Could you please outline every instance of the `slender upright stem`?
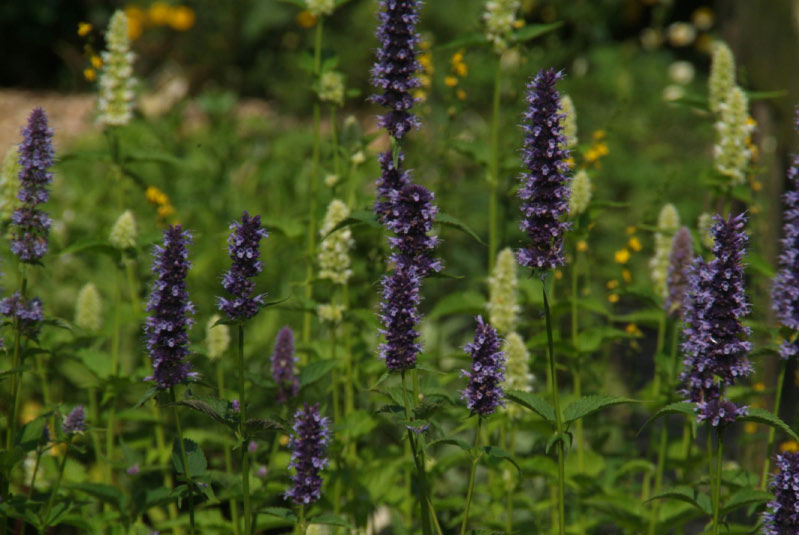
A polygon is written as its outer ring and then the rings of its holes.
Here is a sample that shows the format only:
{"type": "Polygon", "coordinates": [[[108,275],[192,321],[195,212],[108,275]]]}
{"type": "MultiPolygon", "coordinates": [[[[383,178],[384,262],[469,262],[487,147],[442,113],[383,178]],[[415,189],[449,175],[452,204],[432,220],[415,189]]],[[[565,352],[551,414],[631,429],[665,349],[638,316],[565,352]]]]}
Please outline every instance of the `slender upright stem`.
{"type": "MultiPolygon", "coordinates": [[[[416,443],[413,432],[407,428],[407,434],[417,472],[417,478],[421,493],[419,500],[422,523],[422,527],[424,535],[430,535],[431,531],[430,518],[432,508],[428,493],[424,462],[416,443]]],[[[406,418],[410,423],[412,419],[411,405],[409,399],[406,381],[406,373],[404,369],[401,373],[401,380],[406,418]]]]}
{"type": "MultiPolygon", "coordinates": [[[[658,326],[656,346],[654,356],[655,359],[657,359],[663,350],[665,335],[667,315],[665,311],[660,315],[658,326]]],[[[655,374],[652,386],[652,397],[655,402],[659,398],[661,387],[661,370],[657,370],[656,360],[655,361],[655,374]]]]}
{"type": "Polygon", "coordinates": [[[298,523],[297,527],[298,535],[305,535],[306,531],[305,506],[300,504],[298,514],[298,523]]]}
{"type": "MultiPolygon", "coordinates": [[[[152,413],[156,422],[155,433],[156,443],[158,454],[159,463],[165,463],[169,456],[169,451],[166,446],[166,444],[160,410],[155,402],[152,406],[152,413]]],[[[163,480],[164,488],[170,491],[174,488],[174,484],[171,472],[166,470],[163,476],[163,480]]],[[[177,519],[178,515],[177,505],[173,500],[168,505],[169,518],[173,521],[177,519]]],[[[172,531],[174,535],[181,535],[182,531],[177,525],[173,524],[172,531]]]]}
{"type": "Polygon", "coordinates": [[[249,482],[250,471],[247,444],[248,437],[246,430],[246,407],[247,409],[244,359],[244,334],[243,325],[238,324],[238,355],[239,377],[240,415],[239,430],[242,441],[241,449],[242,453],[242,484],[245,520],[245,535],[251,535],[251,529],[252,515],[249,482]]]}
{"type": "Polygon", "coordinates": [[[134,268],[134,260],[131,258],[125,258],[124,262],[129,292],[135,315],[138,316],[141,310],[141,307],[136,280],[136,276],[134,268]]]}
{"type": "MultiPolygon", "coordinates": [[[[218,395],[220,399],[225,399],[224,372],[223,362],[221,358],[217,360],[217,373],[218,395]]],[[[229,502],[231,511],[232,523],[233,521],[235,535],[240,535],[241,531],[239,518],[238,505],[236,499],[231,499],[229,502]]],[[[226,472],[232,476],[233,474],[231,448],[226,442],[223,446],[226,472]]]]}
{"type": "Polygon", "coordinates": [[[460,535],[464,535],[468,521],[476,471],[476,467],[479,461],[480,456],[478,448],[482,423],[482,417],[478,415],[478,423],[474,438],[472,450],[472,460],[469,479],[464,516],[461,527],[460,535]]]}
{"type": "MultiPolygon", "coordinates": [[[[513,509],[514,489],[509,486],[507,491],[506,504],[506,534],[509,535],[513,532],[513,509]]],[[[516,430],[514,421],[511,418],[509,426],[510,427],[509,432],[510,441],[508,450],[511,455],[515,455],[516,430]]]]}
{"type": "Polygon", "coordinates": [[[544,279],[542,277],[542,292],[547,334],[549,357],[549,374],[551,377],[551,390],[556,420],[556,429],[559,439],[557,443],[558,469],[558,508],[559,530],[559,535],[565,535],[565,471],[563,433],[563,428],[558,391],[551,317],[550,308],[544,279]]]}
{"type": "MultiPolygon", "coordinates": [[[[308,244],[305,289],[305,297],[310,300],[312,296],[313,262],[313,257],[316,245],[317,220],[316,221],[320,157],[321,134],[320,129],[320,117],[321,113],[319,101],[315,97],[313,109],[313,138],[312,165],[308,229],[307,240],[308,244]]],[[[321,47],[322,41],[323,19],[319,18],[317,22],[314,47],[314,82],[318,82],[321,69],[321,47]]],[[[307,310],[304,314],[303,329],[303,343],[309,343],[311,333],[311,312],[307,310]]],[[[303,365],[307,357],[303,351],[301,358],[303,365]]]]}
{"type": "Polygon", "coordinates": [[[49,525],[50,514],[54,501],[54,499],[58,492],[63,476],[64,470],[70,447],[70,441],[68,439],[63,457],[59,465],[58,474],[55,484],[53,487],[48,500],[42,520],[43,527],[39,533],[44,533],[49,525]]]}
{"type": "Polygon", "coordinates": [[[496,60],[492,108],[491,133],[491,149],[489,177],[490,194],[489,199],[489,272],[493,269],[498,247],[498,229],[497,212],[499,180],[499,130],[500,108],[500,88],[501,66],[499,55],[496,60]]]}
{"type": "Polygon", "coordinates": [[[333,165],[334,172],[341,181],[340,157],[337,130],[336,107],[335,105],[330,105],[330,123],[333,159],[333,165]]]}
{"type": "Polygon", "coordinates": [[[723,435],[723,431],[720,427],[717,434],[717,443],[715,457],[716,467],[713,476],[713,526],[712,535],[718,535],[719,531],[721,482],[722,476],[723,435]]]}
{"type": "MultiPolygon", "coordinates": [[[[18,411],[20,388],[22,380],[21,361],[21,344],[22,340],[21,325],[18,317],[13,318],[14,336],[14,345],[12,365],[14,372],[11,376],[12,381],[11,390],[11,402],[8,419],[8,428],[6,440],[6,450],[10,452],[16,432],[17,416],[18,411]]],[[[20,266],[22,272],[21,289],[21,297],[24,302],[26,295],[27,281],[24,264],[20,266]]]]}
{"type": "MultiPolygon", "coordinates": [[[[93,387],[89,389],[89,413],[92,422],[100,422],[99,406],[97,389],[93,387]]],[[[89,433],[92,443],[93,452],[94,452],[97,464],[100,464],[103,454],[100,444],[100,440],[98,436],[98,430],[92,428],[89,433]]],[[[105,483],[110,485],[110,469],[105,471],[105,483]]]]}
{"type": "MultiPolygon", "coordinates": [[[[769,427],[768,441],[761,482],[761,490],[765,490],[767,486],[771,458],[773,454],[775,431],[775,427],[769,427]]],[[[780,369],[777,382],[777,388],[775,396],[774,414],[779,416],[780,407],[787,366],[787,361],[781,358],[780,365],[780,369]]]]}
{"type": "Polygon", "coordinates": [[[189,495],[190,527],[190,535],[195,534],[194,506],[193,491],[193,483],[191,477],[190,469],[186,452],[181,425],[176,406],[176,399],[173,386],[169,389],[170,395],[170,399],[172,406],[172,410],[177,430],[179,444],[180,448],[181,458],[185,473],[189,495]]]}

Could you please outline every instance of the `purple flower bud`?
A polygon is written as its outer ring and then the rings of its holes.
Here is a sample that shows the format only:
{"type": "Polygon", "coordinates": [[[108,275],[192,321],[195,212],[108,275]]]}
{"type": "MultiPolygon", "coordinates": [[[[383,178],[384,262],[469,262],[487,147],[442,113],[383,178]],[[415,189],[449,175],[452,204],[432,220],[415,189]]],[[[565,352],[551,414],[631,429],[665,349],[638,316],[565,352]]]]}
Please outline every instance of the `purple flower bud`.
{"type": "Polygon", "coordinates": [[[298,409],[294,417],[293,432],[289,445],[292,452],[289,468],[295,468],[292,488],[286,491],[284,495],[286,499],[292,499],[296,505],[313,503],[321,498],[322,479],[319,474],[328,462],[326,455],[330,437],[328,429],[329,424],[328,418],[320,416],[317,404],[311,406],[306,403],[303,409],[298,409]]]}
{"type": "Polygon", "coordinates": [[[127,469],[127,473],[130,475],[137,475],[140,471],[140,467],[138,463],[136,463],[127,469]]]}
{"type": "Polygon", "coordinates": [[[763,535],[793,535],[799,532],[799,453],[791,452],[776,456],[776,464],[778,471],[772,478],[769,485],[775,495],[774,500],[768,503],[768,511],[763,514],[764,525],[763,530],[763,535]]]}
{"type": "Polygon", "coordinates": [[[749,312],[744,287],[743,258],[747,237],[743,229],[747,218],[742,214],[726,220],[717,215],[713,227],[714,244],[713,251],[715,258],[707,264],[700,257],[695,260],[689,275],[689,291],[684,306],[683,316],[685,324],[683,331],[684,370],[681,375],[682,393],[688,400],[697,403],[698,421],[708,420],[713,426],[724,426],[746,412],[744,407],[737,407],[724,397],[724,388],[753,372],[747,356],[752,344],[747,340],[751,330],[742,324],[742,320],[749,312]]]}
{"type": "Polygon", "coordinates": [[[24,139],[19,148],[19,161],[21,168],[19,175],[20,187],[18,198],[23,203],[12,215],[11,250],[23,263],[37,263],[48,250],[48,235],[51,222],[48,216],[37,208],[39,204],[45,203],[49,198],[48,187],[52,180],[52,173],[48,170],[54,164],[54,150],[52,144],[53,131],[49,128],[47,115],[42,108],[38,107],[30,113],[27,126],[22,132],[24,139]]]}
{"type": "Polygon", "coordinates": [[[253,296],[255,284],[251,279],[260,273],[263,267],[260,259],[260,240],[268,236],[267,232],[261,225],[260,216],[251,217],[245,210],[240,221],[234,221],[230,226],[231,233],[228,240],[228,250],[232,263],[230,269],[224,274],[222,283],[225,290],[233,295],[232,299],[218,297],[218,304],[219,310],[225,312],[231,320],[244,320],[252,318],[264,304],[264,294],[253,296]]]}
{"type": "Polygon", "coordinates": [[[682,316],[683,303],[689,285],[688,280],[690,267],[693,260],[693,245],[690,230],[686,227],[682,227],[675,235],[672,241],[667,280],[668,295],[665,304],[668,313],[678,317],[682,316]]]}
{"type": "Polygon", "coordinates": [[[191,240],[190,234],[179,225],[173,225],[164,231],[163,244],[155,246],[152,270],[155,276],[152,291],[146,308],[149,314],[145,324],[146,343],[153,365],[153,375],[144,379],[156,383],[157,389],[167,389],[179,384],[196,375],[190,372],[191,366],[186,359],[189,354],[189,342],[188,331],[194,323],[190,316],[194,313],[194,305],[190,302],[186,286],[186,277],[190,266],[187,247],[191,240]]]}
{"type": "Polygon", "coordinates": [[[377,198],[374,207],[374,212],[381,223],[386,224],[393,218],[392,204],[391,200],[394,193],[400,190],[405,186],[411,183],[410,171],[402,169],[405,157],[400,150],[397,155],[397,166],[394,165],[393,152],[390,150],[380,154],[378,159],[380,164],[381,172],[381,176],[377,182],[377,198]]]}
{"type": "Polygon", "coordinates": [[[418,127],[420,123],[418,118],[410,112],[415,100],[411,94],[412,90],[421,85],[415,74],[422,68],[417,61],[415,46],[420,42],[415,28],[418,21],[419,0],[381,0],[381,9],[379,13],[380,24],[377,31],[379,46],[376,53],[376,61],[371,71],[371,84],[383,93],[370,96],[371,101],[390,110],[378,118],[378,125],[387,129],[391,136],[399,140],[413,128],[418,127]]]}
{"type": "Polygon", "coordinates": [[[500,350],[502,341],[498,337],[495,329],[489,324],[484,322],[481,316],[476,316],[477,325],[473,342],[466,345],[465,350],[471,355],[472,363],[470,371],[462,370],[461,374],[469,379],[468,385],[461,393],[461,398],[467,401],[467,406],[473,413],[482,417],[492,414],[498,406],[504,406],[504,393],[501,385],[505,379],[505,354],[500,350]]]}
{"type": "Polygon", "coordinates": [[[251,440],[248,445],[248,452],[251,454],[255,454],[257,450],[257,443],[255,440],[251,440]]]}
{"type": "Polygon", "coordinates": [[[86,428],[84,408],[80,405],[77,405],[64,419],[62,425],[62,430],[65,434],[69,435],[77,433],[82,433],[86,428]]]}
{"type": "Polygon", "coordinates": [[[267,478],[266,477],[268,473],[268,468],[264,465],[260,465],[257,470],[256,473],[257,477],[261,479],[267,478]]]}
{"type": "Polygon", "coordinates": [[[295,372],[295,368],[298,360],[295,356],[293,330],[288,326],[286,326],[278,333],[271,359],[273,380],[278,384],[277,401],[282,403],[297,395],[299,388],[299,380],[295,372]]]}
{"type": "Polygon", "coordinates": [[[523,115],[523,129],[526,134],[522,154],[527,171],[521,174],[522,184],[518,194],[522,202],[522,220],[520,226],[528,235],[530,242],[526,248],[517,251],[517,258],[520,264],[535,270],[554,268],[564,265],[565,261],[562,253],[563,235],[571,225],[561,219],[568,213],[569,189],[569,166],[567,162],[569,155],[563,130],[564,114],[560,112],[561,106],[559,94],[555,88],[556,82],[564,76],[553,69],[542,69],[528,85],[527,101],[528,109],[523,115]]]}
{"type": "Polygon", "coordinates": [[[238,399],[234,399],[231,403],[231,407],[234,412],[239,413],[240,411],[240,403],[238,399]]]}
{"type": "Polygon", "coordinates": [[[32,339],[36,339],[40,329],[41,323],[44,318],[41,301],[37,298],[24,302],[20,292],[16,292],[11,296],[0,300],[0,315],[11,319],[15,319],[19,321],[19,327],[23,335],[32,339]]]}

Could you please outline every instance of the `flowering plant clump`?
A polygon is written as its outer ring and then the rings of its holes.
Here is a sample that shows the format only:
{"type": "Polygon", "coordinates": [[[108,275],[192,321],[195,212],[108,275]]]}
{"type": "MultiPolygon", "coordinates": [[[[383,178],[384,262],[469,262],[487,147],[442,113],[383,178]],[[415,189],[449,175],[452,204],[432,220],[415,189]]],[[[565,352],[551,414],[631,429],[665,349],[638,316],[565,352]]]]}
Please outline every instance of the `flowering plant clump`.
{"type": "Polygon", "coordinates": [[[507,248],[500,251],[492,274],[489,280],[490,297],[487,306],[490,322],[502,334],[511,332],[515,329],[520,308],[517,302],[517,265],[512,249],[507,248]]]}
{"type": "Polygon", "coordinates": [[[245,210],[240,221],[234,221],[230,226],[231,233],[228,239],[228,252],[232,262],[230,269],[224,274],[222,284],[225,290],[234,295],[232,299],[218,297],[218,308],[232,320],[240,320],[252,318],[264,304],[264,294],[253,295],[255,284],[251,279],[262,271],[263,266],[260,260],[260,240],[268,236],[266,230],[261,227],[260,216],[250,216],[245,210]]]}
{"type": "Polygon", "coordinates": [[[133,75],[133,63],[135,56],[130,50],[128,19],[123,10],[117,10],[111,18],[106,36],[108,50],[102,53],[102,59],[103,69],[99,78],[98,121],[104,125],[120,126],[128,124],[131,119],[136,81],[133,75]]]}
{"type": "Polygon", "coordinates": [[[310,405],[306,403],[303,408],[297,410],[294,416],[293,431],[289,446],[292,452],[289,467],[295,469],[295,474],[292,479],[294,485],[285,492],[285,498],[290,499],[297,505],[306,505],[315,502],[321,498],[322,479],[320,473],[328,463],[327,454],[327,447],[330,441],[329,422],[328,418],[320,416],[318,405],[310,405]]]}
{"type": "Polygon", "coordinates": [[[516,14],[520,6],[519,0],[488,0],[485,5],[485,11],[483,16],[486,26],[486,34],[489,41],[493,44],[495,52],[500,54],[506,50],[508,46],[508,39],[516,21],[516,14]]]}
{"type": "Polygon", "coordinates": [[[763,535],[791,535],[799,533],[799,483],[799,452],[789,452],[781,455],[777,455],[776,462],[778,473],[772,476],[769,486],[774,492],[774,499],[768,503],[768,512],[763,514],[764,526],[763,535]]]}
{"type": "Polygon", "coordinates": [[[501,349],[502,340],[498,337],[495,329],[490,325],[484,322],[481,316],[476,316],[477,326],[475,330],[474,340],[465,347],[466,352],[470,354],[472,365],[470,371],[462,370],[461,374],[469,379],[468,385],[462,392],[462,399],[466,400],[468,408],[475,414],[482,416],[492,415],[499,406],[504,406],[502,384],[505,380],[505,356],[501,349]]]}
{"type": "Polygon", "coordinates": [[[284,402],[289,399],[297,396],[299,388],[299,379],[295,372],[295,368],[298,361],[294,353],[294,337],[292,329],[288,326],[284,326],[278,333],[271,358],[272,374],[274,381],[278,386],[277,401],[284,402]]]}
{"type": "Polygon", "coordinates": [[[569,179],[568,150],[564,148],[566,140],[563,134],[563,118],[559,94],[554,85],[563,77],[562,73],[551,69],[542,69],[527,86],[527,111],[523,114],[525,138],[522,156],[526,171],[521,175],[522,185],[518,194],[523,203],[521,229],[527,233],[530,243],[516,253],[519,263],[532,269],[547,269],[562,266],[565,262],[562,252],[563,237],[570,224],[560,220],[568,211],[569,191],[569,179]]]}
{"type": "Polygon", "coordinates": [[[188,259],[188,246],[191,241],[191,234],[179,225],[173,225],[163,232],[163,244],[155,245],[154,260],[152,269],[155,278],[149,300],[146,307],[149,314],[145,324],[146,344],[153,366],[153,375],[145,379],[154,382],[159,389],[168,389],[185,382],[196,374],[192,372],[190,363],[186,360],[190,352],[188,331],[194,323],[192,318],[195,308],[189,298],[186,285],[186,276],[191,265],[188,259]]]}
{"type": "Polygon", "coordinates": [[[673,204],[669,203],[662,207],[658,217],[657,230],[654,237],[655,245],[655,254],[651,259],[649,264],[654,293],[665,300],[668,296],[668,290],[667,281],[674,234],[679,229],[679,215],[676,208],[673,204]]]}
{"type": "Polygon", "coordinates": [[[322,239],[318,260],[320,269],[319,274],[319,279],[327,279],[336,284],[345,285],[352,275],[350,256],[350,251],[356,243],[352,237],[352,231],[348,228],[344,228],[333,231],[337,226],[349,217],[350,211],[346,204],[337,199],[333,199],[329,205],[320,232],[322,239]]]}

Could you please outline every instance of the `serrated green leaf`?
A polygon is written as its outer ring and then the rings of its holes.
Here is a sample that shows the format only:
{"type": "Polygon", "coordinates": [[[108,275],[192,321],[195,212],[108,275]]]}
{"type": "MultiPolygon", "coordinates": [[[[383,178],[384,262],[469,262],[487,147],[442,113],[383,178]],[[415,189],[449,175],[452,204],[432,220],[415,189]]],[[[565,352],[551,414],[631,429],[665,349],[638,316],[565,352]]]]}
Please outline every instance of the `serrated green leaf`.
{"type": "Polygon", "coordinates": [[[773,427],[782,431],[794,440],[799,441],[799,436],[782,420],[779,417],[764,409],[756,407],[748,407],[746,415],[739,418],[739,420],[756,422],[773,427]]]}
{"type": "Polygon", "coordinates": [[[430,447],[440,444],[451,445],[456,446],[465,451],[469,452],[471,449],[470,445],[465,441],[461,439],[455,438],[443,438],[432,442],[427,446],[430,447]]]}
{"type": "Polygon", "coordinates": [[[310,519],[309,524],[319,524],[330,525],[351,529],[355,528],[343,518],[337,515],[326,513],[314,517],[310,519]]]}
{"type": "Polygon", "coordinates": [[[17,440],[17,445],[26,452],[34,450],[42,440],[42,436],[46,423],[46,417],[41,416],[24,425],[22,429],[18,431],[17,440]]]}
{"type": "Polygon", "coordinates": [[[709,515],[712,514],[712,508],[708,507],[710,503],[708,495],[704,495],[708,500],[701,499],[703,493],[697,493],[692,487],[684,486],[677,486],[662,490],[649,498],[646,502],[652,501],[658,499],[670,498],[682,501],[691,504],[701,512],[709,515]]]}
{"type": "Polygon", "coordinates": [[[511,390],[506,393],[507,398],[533,411],[550,423],[554,425],[556,423],[555,410],[546,400],[534,394],[515,390],[511,390]]]}
{"type": "Polygon", "coordinates": [[[364,224],[373,228],[382,228],[380,224],[373,213],[369,211],[355,211],[350,214],[350,216],[340,222],[331,229],[322,239],[323,240],[338,230],[345,227],[364,224]]]}
{"type": "Polygon", "coordinates": [[[655,420],[663,416],[670,414],[682,414],[686,416],[695,416],[695,404],[690,402],[676,402],[665,406],[659,410],[644,423],[638,433],[640,433],[642,429],[655,420]]]}
{"type": "Polygon", "coordinates": [[[124,512],[126,505],[126,498],[120,489],[113,486],[97,483],[78,483],[65,485],[68,488],[82,492],[96,498],[105,503],[108,503],[116,507],[119,512],[124,512]]]}
{"type": "Polygon", "coordinates": [[[557,22],[548,24],[530,24],[526,25],[511,35],[510,40],[511,42],[518,43],[525,42],[536,38],[551,32],[559,28],[564,24],[561,20],[557,22]]]}
{"type": "Polygon", "coordinates": [[[461,48],[467,48],[473,46],[487,45],[489,42],[484,32],[475,32],[458,38],[442,45],[435,47],[438,50],[445,50],[461,48]]]}
{"type": "Polygon", "coordinates": [[[142,406],[150,400],[158,395],[159,391],[156,387],[152,387],[147,390],[139,401],[135,404],[133,408],[138,408],[142,406]]]}
{"type": "Polygon", "coordinates": [[[482,294],[472,291],[466,291],[464,292],[456,292],[446,295],[439,300],[427,316],[431,320],[436,320],[442,317],[465,314],[473,315],[481,313],[485,309],[486,299],[482,294]]]}
{"type": "MultiPolygon", "coordinates": [[[[189,439],[183,439],[189,473],[192,478],[200,476],[206,473],[207,467],[207,460],[203,452],[197,443],[189,439]]],[[[179,441],[175,437],[172,450],[172,457],[173,465],[178,474],[185,474],[185,466],[182,459],[182,455],[179,441]]]]}
{"type": "Polygon", "coordinates": [[[81,362],[100,380],[104,380],[111,376],[112,370],[112,360],[106,352],[90,348],[83,348],[78,350],[76,355],[81,362]]]}
{"type": "Polygon", "coordinates": [[[740,507],[752,504],[758,504],[770,501],[773,497],[772,493],[752,488],[743,488],[732,495],[722,507],[722,514],[727,514],[740,507]]]}
{"type": "Polygon", "coordinates": [[[334,359],[326,359],[310,363],[301,370],[299,379],[301,387],[307,386],[323,378],[334,369],[337,363],[334,359]]]}
{"type": "Polygon", "coordinates": [[[564,422],[568,424],[585,417],[604,408],[615,405],[630,403],[638,403],[638,401],[629,398],[612,396],[596,395],[591,395],[575,400],[566,407],[563,413],[564,422]]]}
{"type": "Polygon", "coordinates": [[[278,507],[267,507],[260,510],[260,514],[261,513],[291,521],[292,522],[297,522],[297,517],[291,509],[278,507]]]}
{"type": "Polygon", "coordinates": [[[436,223],[458,229],[471,237],[481,245],[486,246],[486,244],[473,230],[460,220],[446,213],[438,213],[435,218],[436,223]]]}
{"type": "Polygon", "coordinates": [[[483,446],[483,451],[489,458],[496,459],[506,460],[512,463],[516,468],[519,473],[522,473],[521,469],[519,465],[512,455],[504,449],[492,446],[483,446]]]}

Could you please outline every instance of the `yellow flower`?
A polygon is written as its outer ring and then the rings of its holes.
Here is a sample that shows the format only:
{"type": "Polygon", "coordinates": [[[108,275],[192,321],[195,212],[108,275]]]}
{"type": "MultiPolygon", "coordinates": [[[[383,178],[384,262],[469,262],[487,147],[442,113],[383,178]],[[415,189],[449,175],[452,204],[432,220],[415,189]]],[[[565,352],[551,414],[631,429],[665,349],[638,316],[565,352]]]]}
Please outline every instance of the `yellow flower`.
{"type": "Polygon", "coordinates": [[[584,240],[580,240],[579,242],[578,240],[576,247],[578,252],[585,252],[588,250],[588,246],[586,241],[584,240]]]}
{"type": "Polygon", "coordinates": [[[93,83],[96,79],[96,71],[92,68],[86,68],[83,72],[84,78],[88,81],[93,83]]]}
{"type": "Polygon", "coordinates": [[[303,10],[296,15],[296,20],[297,24],[303,28],[307,29],[311,28],[315,26],[317,21],[316,17],[308,10],[303,10]]]}
{"type": "Polygon", "coordinates": [[[464,52],[461,50],[452,55],[451,59],[451,63],[453,66],[457,64],[462,62],[464,57],[464,52]]]}
{"type": "Polygon", "coordinates": [[[453,69],[458,76],[463,77],[467,76],[468,72],[468,68],[466,64],[464,63],[459,63],[455,65],[454,64],[453,69]]]}
{"type": "Polygon", "coordinates": [[[753,389],[757,392],[761,392],[765,391],[765,384],[762,382],[758,382],[753,385],[753,389]]]}
{"type": "Polygon", "coordinates": [[[795,452],[799,451],[799,443],[794,440],[789,440],[791,441],[782,442],[779,447],[781,452],[785,453],[786,452],[795,452]]]}
{"type": "Polygon", "coordinates": [[[606,283],[606,287],[608,290],[612,290],[618,287],[620,283],[616,280],[611,280],[606,283]]]}
{"type": "Polygon", "coordinates": [[[170,204],[166,204],[161,206],[157,209],[157,213],[158,217],[164,219],[175,213],[174,207],[170,204]]]}
{"type": "Polygon", "coordinates": [[[523,27],[525,25],[525,21],[521,19],[517,19],[516,21],[515,19],[512,25],[515,29],[519,29],[523,27]]]}
{"type": "Polygon", "coordinates": [[[614,258],[615,262],[621,264],[625,264],[629,261],[630,257],[630,252],[625,248],[620,250],[619,250],[614,253],[614,258]]]}
{"type": "Polygon", "coordinates": [[[604,143],[598,143],[595,149],[599,157],[605,156],[605,155],[609,154],[609,150],[606,144],[604,143]]]}
{"type": "Polygon", "coordinates": [[[639,239],[635,236],[634,236],[629,239],[628,244],[628,245],[632,250],[636,252],[640,252],[642,248],[642,245],[639,239]]]}
{"type": "Polygon", "coordinates": [[[744,425],[744,430],[746,434],[754,434],[757,430],[757,424],[753,422],[746,422],[745,427],[744,425]]]}
{"type": "Polygon", "coordinates": [[[97,69],[101,68],[103,63],[101,58],[100,57],[96,55],[92,55],[90,59],[90,61],[92,65],[95,69],[97,69]]]}
{"type": "Polygon", "coordinates": [[[422,70],[428,73],[433,73],[433,55],[429,52],[425,52],[419,56],[418,60],[422,68],[422,70]]]}
{"type": "Polygon", "coordinates": [[[195,13],[189,6],[177,6],[170,12],[169,24],[175,31],[185,31],[193,27],[195,20],[195,13]]]}
{"type": "Polygon", "coordinates": [[[445,84],[449,87],[454,87],[458,84],[458,80],[456,76],[448,75],[445,79],[445,84]]]}
{"type": "Polygon", "coordinates": [[[28,401],[23,404],[20,412],[19,417],[21,423],[26,424],[38,417],[40,411],[42,407],[38,402],[34,401],[28,401]]]}
{"type": "Polygon", "coordinates": [[[144,10],[137,6],[128,6],[123,10],[128,20],[128,36],[131,41],[138,39],[142,34],[144,25],[147,21],[147,14],[144,10]]]}
{"type": "Polygon", "coordinates": [[[77,34],[82,37],[83,37],[89,34],[92,30],[92,24],[85,22],[79,22],[78,27],[77,34]]]}
{"type": "Polygon", "coordinates": [[[761,182],[756,180],[752,180],[751,187],[753,191],[758,192],[762,190],[763,186],[761,182]]]}
{"type": "Polygon", "coordinates": [[[609,302],[613,304],[617,303],[619,301],[619,297],[618,294],[610,294],[607,299],[608,299],[609,302]]]}
{"type": "Polygon", "coordinates": [[[561,270],[556,270],[554,273],[554,277],[556,280],[560,280],[563,278],[563,274],[561,270]]]}
{"type": "Polygon", "coordinates": [[[171,13],[171,6],[163,2],[155,2],[148,8],[148,14],[150,22],[155,25],[168,25],[171,13]]]}
{"type": "Polygon", "coordinates": [[[628,226],[626,229],[626,233],[629,235],[635,234],[635,233],[637,230],[638,229],[634,226],[628,226]]]}
{"type": "Polygon", "coordinates": [[[632,275],[630,270],[628,269],[623,269],[622,272],[622,277],[625,282],[626,283],[630,283],[632,280],[632,275]]]}
{"type": "Polygon", "coordinates": [[[460,100],[465,101],[467,97],[467,93],[462,89],[457,89],[456,93],[456,97],[460,100]]]}
{"type": "Polygon", "coordinates": [[[283,446],[284,446],[288,445],[289,441],[289,439],[288,435],[281,435],[280,438],[280,445],[283,446]]]}
{"type": "Polygon", "coordinates": [[[628,334],[635,336],[642,336],[642,332],[638,326],[634,323],[629,323],[625,328],[625,332],[628,334]]]}
{"type": "Polygon", "coordinates": [[[592,133],[592,138],[596,141],[598,141],[604,139],[607,133],[603,130],[597,130],[592,133]]]}

